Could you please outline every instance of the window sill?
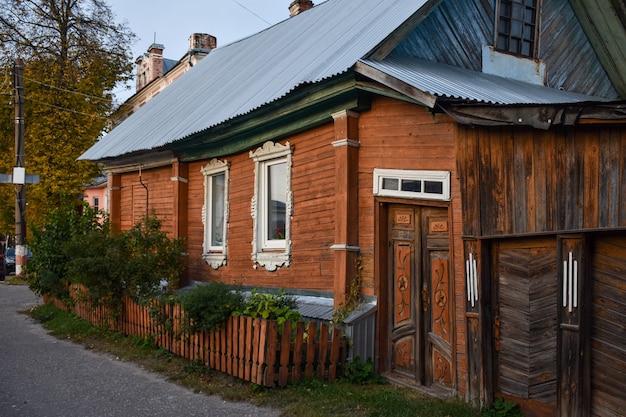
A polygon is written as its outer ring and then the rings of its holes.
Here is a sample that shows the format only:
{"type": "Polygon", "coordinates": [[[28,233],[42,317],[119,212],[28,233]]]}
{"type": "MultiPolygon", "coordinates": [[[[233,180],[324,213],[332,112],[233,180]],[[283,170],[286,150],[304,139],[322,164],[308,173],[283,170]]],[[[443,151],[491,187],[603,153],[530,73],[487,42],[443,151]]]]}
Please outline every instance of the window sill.
{"type": "Polygon", "coordinates": [[[222,253],[204,253],[202,256],[206,263],[216,270],[222,266],[225,266],[227,263],[227,256],[222,253]]]}
{"type": "Polygon", "coordinates": [[[272,252],[268,251],[266,251],[259,253],[255,253],[252,255],[252,259],[254,262],[254,268],[256,269],[260,266],[271,272],[275,271],[279,268],[285,266],[290,266],[290,254],[286,252],[276,251],[272,252]]]}

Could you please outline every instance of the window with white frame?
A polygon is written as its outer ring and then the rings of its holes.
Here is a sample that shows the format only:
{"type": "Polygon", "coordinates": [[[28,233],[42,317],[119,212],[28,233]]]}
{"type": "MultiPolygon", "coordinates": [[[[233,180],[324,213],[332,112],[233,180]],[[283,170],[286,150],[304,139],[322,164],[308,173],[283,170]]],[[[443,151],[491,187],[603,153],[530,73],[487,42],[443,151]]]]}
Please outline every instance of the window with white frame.
{"type": "Polygon", "coordinates": [[[273,271],[282,266],[289,266],[291,245],[290,234],[290,222],[292,211],[291,174],[291,165],[292,148],[288,141],[284,146],[279,143],[267,142],[261,147],[249,153],[255,164],[255,186],[251,209],[251,214],[254,221],[252,247],[253,245],[252,259],[255,263],[255,267],[260,266],[265,267],[268,271],[273,271]]]}
{"type": "Polygon", "coordinates": [[[420,171],[406,170],[374,169],[374,178],[373,191],[375,196],[384,196],[449,201],[450,199],[450,173],[447,171],[420,171]]]}
{"type": "Polygon", "coordinates": [[[201,169],[204,176],[204,202],[202,215],[204,227],[203,259],[215,269],[226,264],[227,258],[228,204],[229,166],[227,162],[214,159],[201,169]]]}

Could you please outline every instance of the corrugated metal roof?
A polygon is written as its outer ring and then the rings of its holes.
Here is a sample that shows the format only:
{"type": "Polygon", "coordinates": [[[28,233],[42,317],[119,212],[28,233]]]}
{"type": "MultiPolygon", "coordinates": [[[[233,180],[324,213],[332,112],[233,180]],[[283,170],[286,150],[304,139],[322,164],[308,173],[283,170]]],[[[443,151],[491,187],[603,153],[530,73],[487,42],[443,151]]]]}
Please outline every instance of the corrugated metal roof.
{"type": "Polygon", "coordinates": [[[252,36],[214,50],[188,72],[109,133],[79,158],[87,160],[99,160],[157,148],[217,125],[279,99],[300,85],[316,82],[344,72],[365,56],[426,4],[428,0],[329,0],[252,36]]]}
{"type": "Polygon", "coordinates": [[[556,104],[607,101],[603,98],[578,94],[554,89],[478,72],[420,59],[394,55],[390,55],[382,61],[377,61],[364,59],[360,62],[412,86],[421,91],[437,97],[451,98],[492,104],[511,105],[534,104],[556,104]]]}

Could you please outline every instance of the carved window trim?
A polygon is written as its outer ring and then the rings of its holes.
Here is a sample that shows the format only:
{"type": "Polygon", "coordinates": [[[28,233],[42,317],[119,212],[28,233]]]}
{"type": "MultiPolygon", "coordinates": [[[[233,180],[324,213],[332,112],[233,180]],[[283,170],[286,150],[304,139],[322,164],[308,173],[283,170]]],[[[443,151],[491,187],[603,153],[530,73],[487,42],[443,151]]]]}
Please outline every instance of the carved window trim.
{"type": "Polygon", "coordinates": [[[274,271],[281,267],[290,266],[291,244],[291,218],[293,211],[293,195],[291,189],[291,179],[293,147],[287,141],[285,145],[268,141],[254,151],[250,151],[249,155],[255,162],[254,171],[255,175],[254,194],[251,201],[251,215],[253,219],[253,228],[252,251],[251,259],[254,263],[254,268],[263,267],[269,271],[274,271]],[[261,205],[264,203],[258,200],[263,196],[262,188],[266,179],[265,169],[267,165],[276,163],[282,160],[286,163],[286,185],[285,232],[284,245],[269,247],[263,247],[262,231],[263,225],[260,216],[264,215],[261,205]]]}
{"type": "Polygon", "coordinates": [[[202,210],[202,220],[204,227],[203,252],[202,257],[208,265],[215,269],[227,264],[227,252],[229,212],[229,194],[230,164],[226,161],[222,161],[213,159],[200,169],[204,177],[204,202],[202,210]],[[223,219],[222,242],[222,247],[211,246],[211,231],[212,227],[211,223],[212,215],[211,211],[213,194],[212,189],[212,180],[214,176],[224,174],[223,219]]]}

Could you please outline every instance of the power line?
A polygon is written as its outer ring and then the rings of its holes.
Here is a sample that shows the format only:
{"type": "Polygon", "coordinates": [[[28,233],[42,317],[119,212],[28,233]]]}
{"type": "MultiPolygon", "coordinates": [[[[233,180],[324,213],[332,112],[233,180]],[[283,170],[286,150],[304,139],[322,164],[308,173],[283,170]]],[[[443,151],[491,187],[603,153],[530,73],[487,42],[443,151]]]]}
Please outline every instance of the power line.
{"type": "Polygon", "coordinates": [[[112,99],[109,99],[90,95],[76,91],[70,90],[65,89],[54,86],[26,77],[23,78],[37,84],[53,89],[64,92],[80,95],[87,98],[103,101],[109,103],[113,101],[112,99]]]}
{"type": "Polygon", "coordinates": [[[264,22],[269,25],[271,25],[273,24],[269,22],[262,17],[257,14],[244,5],[240,3],[240,2],[236,0],[231,0],[235,3],[244,9],[258,18],[264,22]]]}
{"type": "Polygon", "coordinates": [[[88,116],[101,119],[109,119],[109,117],[100,116],[88,113],[86,113],[67,108],[46,103],[25,97],[25,99],[38,104],[56,109],[65,111],[76,114],[88,116]]]}

